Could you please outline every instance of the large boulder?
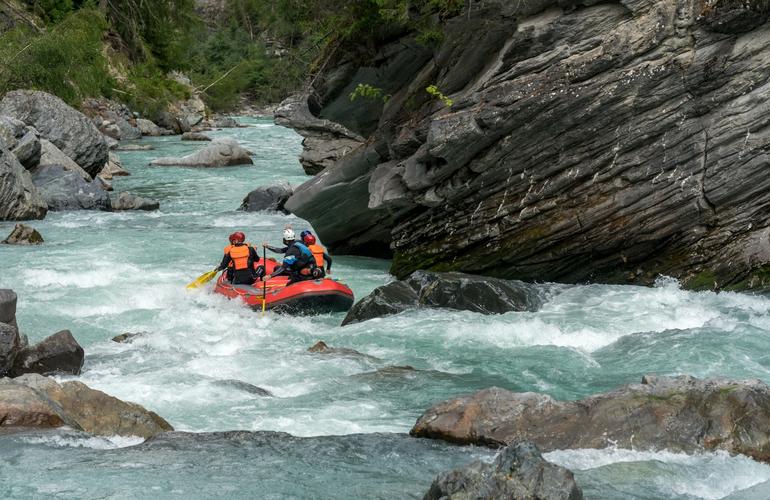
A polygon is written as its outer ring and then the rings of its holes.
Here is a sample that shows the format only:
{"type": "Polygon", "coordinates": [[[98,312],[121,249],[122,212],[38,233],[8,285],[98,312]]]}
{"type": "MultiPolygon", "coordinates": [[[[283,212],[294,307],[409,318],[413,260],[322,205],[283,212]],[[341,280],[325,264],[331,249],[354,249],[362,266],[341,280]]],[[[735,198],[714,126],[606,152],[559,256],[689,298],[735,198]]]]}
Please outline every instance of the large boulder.
{"type": "Polygon", "coordinates": [[[12,289],[0,289],[0,322],[10,324],[16,327],[16,321],[17,295],[12,289]]]}
{"type": "Polygon", "coordinates": [[[172,426],[158,415],[135,403],[125,402],[76,381],[71,381],[60,384],[54,380],[37,374],[28,374],[12,379],[0,379],[0,427],[27,427],[50,428],[65,425],[94,434],[108,436],[116,435],[149,437],[162,432],[173,430],[172,426]]]}
{"type": "Polygon", "coordinates": [[[244,199],[239,209],[250,212],[261,211],[274,211],[288,214],[289,213],[284,207],[286,200],[291,196],[293,189],[289,184],[278,184],[280,185],[262,186],[248,193],[244,199]]]}
{"type": "Polygon", "coordinates": [[[173,135],[173,131],[163,128],[151,121],[146,119],[139,118],[135,121],[137,122],[137,126],[143,136],[156,136],[173,135]]]}
{"type": "Polygon", "coordinates": [[[578,401],[557,401],[546,395],[534,393],[517,393],[498,388],[489,388],[468,396],[463,396],[437,404],[420,416],[410,433],[414,436],[441,439],[457,443],[496,446],[509,444],[517,440],[533,441],[544,452],[567,449],[616,447],[643,450],[665,449],[688,453],[717,450],[743,454],[760,461],[770,462],[770,387],[759,380],[698,379],[690,376],[667,377],[645,376],[640,384],[631,384],[612,391],[591,396],[578,401]]]}
{"type": "Polygon", "coordinates": [[[0,322],[0,377],[5,376],[11,372],[15,361],[22,347],[22,341],[16,326],[4,322],[0,322]]]}
{"type": "Polygon", "coordinates": [[[0,103],[0,114],[12,116],[37,129],[43,137],[49,140],[65,154],[92,176],[95,176],[107,161],[108,147],[100,132],[86,116],[67,105],[59,98],[41,91],[15,90],[7,93],[0,103]]]}
{"type": "Polygon", "coordinates": [[[117,197],[111,200],[111,207],[113,211],[138,210],[150,211],[159,209],[159,201],[148,199],[126,192],[121,192],[117,197]]]}
{"type": "Polygon", "coordinates": [[[5,148],[0,140],[0,220],[18,220],[41,219],[45,217],[48,207],[45,201],[33,183],[29,172],[21,165],[13,154],[5,148]]]}
{"type": "Polygon", "coordinates": [[[36,169],[33,178],[34,184],[42,195],[50,210],[55,211],[88,209],[99,210],[111,210],[111,204],[109,195],[99,182],[87,182],[77,173],[58,165],[47,165],[36,169]]]}
{"type": "Polygon", "coordinates": [[[40,233],[32,227],[17,223],[11,233],[0,243],[12,245],[41,245],[44,241],[40,233]]]}
{"type": "Polygon", "coordinates": [[[439,474],[422,500],[465,500],[486,498],[501,499],[574,500],[582,500],[583,496],[582,491],[577,484],[571,471],[546,461],[542,456],[536,445],[528,442],[514,442],[499,453],[492,464],[477,461],[459,469],[439,474]]]}
{"type": "Polygon", "coordinates": [[[533,2],[484,1],[442,22],[442,41],[433,50],[414,47],[415,31],[388,38],[364,55],[355,46],[334,55],[309,88],[309,107],[315,117],[342,124],[368,141],[296,190],[286,207],[294,214],[309,221],[332,252],[370,254],[393,248],[392,273],[401,279],[417,269],[449,270],[531,281],[636,283],[649,285],[661,274],[676,277],[688,288],[770,289],[770,218],[770,177],[766,176],[770,136],[764,104],[770,100],[770,26],[766,2],[720,2],[651,0],[568,2],[545,0],[533,2]],[[350,90],[359,83],[373,84],[392,97],[363,117],[360,98],[350,102],[350,90]],[[343,205],[346,218],[340,218],[334,204],[343,205]]]}
{"type": "Polygon", "coordinates": [[[376,289],[358,302],[349,310],[341,325],[364,321],[368,319],[395,314],[411,309],[420,308],[443,308],[472,311],[484,314],[499,314],[514,311],[536,311],[542,304],[542,292],[534,285],[517,281],[477,276],[460,273],[440,273],[417,271],[404,281],[395,281],[376,289]]]}
{"type": "Polygon", "coordinates": [[[34,346],[24,348],[16,355],[11,373],[14,377],[29,373],[37,373],[45,375],[54,374],[66,374],[79,375],[84,362],[84,350],[74,338],[69,330],[63,330],[46,338],[34,346]]]}
{"type": "Polygon", "coordinates": [[[4,142],[6,147],[16,156],[19,161],[25,168],[30,169],[37,165],[40,159],[41,153],[41,145],[38,131],[33,127],[28,126],[23,122],[12,117],[8,116],[0,116],[0,141],[4,142]]]}
{"type": "Polygon", "coordinates": [[[196,167],[218,167],[242,165],[251,165],[253,162],[248,151],[240,146],[235,140],[229,139],[218,139],[208,146],[196,152],[186,156],[177,158],[171,157],[164,157],[151,161],[150,166],[173,166],[196,167]]]}
{"type": "Polygon", "coordinates": [[[63,167],[66,170],[76,173],[85,180],[90,182],[93,177],[66,155],[51,142],[45,139],[40,139],[41,149],[41,153],[38,164],[31,170],[34,174],[39,168],[47,166],[56,165],[63,167]]]}

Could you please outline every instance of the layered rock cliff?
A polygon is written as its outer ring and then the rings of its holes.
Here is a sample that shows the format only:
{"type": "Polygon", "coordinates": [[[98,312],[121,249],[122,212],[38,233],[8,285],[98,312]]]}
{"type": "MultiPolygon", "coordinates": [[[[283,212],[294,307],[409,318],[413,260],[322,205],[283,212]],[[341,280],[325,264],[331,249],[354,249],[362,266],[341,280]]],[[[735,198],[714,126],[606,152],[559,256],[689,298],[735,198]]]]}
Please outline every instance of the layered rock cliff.
{"type": "Polygon", "coordinates": [[[368,140],[297,189],[286,208],[310,221],[332,251],[381,255],[393,249],[393,273],[402,277],[417,269],[452,270],[516,279],[573,282],[649,283],[661,274],[675,276],[692,288],[762,288],[770,286],[770,112],[770,27],[767,1],[734,2],[719,0],[523,1],[485,0],[444,23],[443,41],[433,49],[416,42],[417,33],[407,32],[394,35],[372,55],[350,54],[335,57],[315,81],[312,94],[300,107],[318,118],[337,123],[368,140]],[[349,96],[358,83],[372,84],[391,97],[385,102],[351,103],[349,96]],[[455,102],[450,106],[424,91],[432,84],[455,102]]]}

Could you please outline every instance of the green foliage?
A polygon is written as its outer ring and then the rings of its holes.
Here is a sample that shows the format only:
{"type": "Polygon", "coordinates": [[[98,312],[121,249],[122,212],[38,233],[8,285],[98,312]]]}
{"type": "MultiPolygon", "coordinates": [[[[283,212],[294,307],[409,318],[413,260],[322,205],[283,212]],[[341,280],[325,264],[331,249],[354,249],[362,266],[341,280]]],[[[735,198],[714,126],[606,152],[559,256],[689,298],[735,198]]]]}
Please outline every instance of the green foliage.
{"type": "Polygon", "coordinates": [[[73,10],[73,0],[34,0],[31,7],[33,11],[46,21],[50,23],[56,23],[60,21],[73,10]]]}
{"type": "Polygon", "coordinates": [[[443,102],[444,106],[451,107],[453,104],[453,100],[445,95],[440,91],[436,85],[430,85],[425,89],[427,93],[443,102]]]}
{"type": "Polygon", "coordinates": [[[48,31],[38,32],[20,26],[0,36],[0,95],[12,89],[25,88],[40,90],[55,94],[69,104],[77,104],[85,97],[111,94],[113,82],[107,70],[107,62],[102,53],[102,33],[107,25],[104,18],[97,10],[84,9],[69,15],[48,31]]]}
{"type": "Polygon", "coordinates": [[[359,83],[354,90],[349,96],[350,100],[353,101],[360,97],[378,100],[382,99],[383,103],[387,102],[391,95],[385,95],[381,88],[374,87],[368,84],[359,83]]]}
{"type": "Polygon", "coordinates": [[[115,97],[127,104],[132,110],[137,111],[143,116],[153,120],[157,119],[161,113],[167,109],[168,104],[174,101],[187,99],[191,96],[189,89],[185,86],[168,78],[154,65],[150,63],[134,65],[129,72],[127,81],[122,83],[118,89],[114,89],[115,97]]]}

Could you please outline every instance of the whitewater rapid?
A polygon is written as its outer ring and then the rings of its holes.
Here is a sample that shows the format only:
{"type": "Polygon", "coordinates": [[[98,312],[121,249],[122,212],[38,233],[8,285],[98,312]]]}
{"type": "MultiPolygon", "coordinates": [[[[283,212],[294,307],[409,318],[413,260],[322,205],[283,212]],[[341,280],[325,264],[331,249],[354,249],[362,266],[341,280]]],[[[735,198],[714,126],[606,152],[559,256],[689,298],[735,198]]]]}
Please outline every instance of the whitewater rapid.
{"type": "MultiPolygon", "coordinates": [[[[301,230],[309,225],[295,216],[238,212],[241,199],[255,187],[286,181],[297,185],[307,179],[296,160],[301,148],[298,135],[264,120],[244,119],[252,127],[214,132],[213,136],[233,136],[254,153],[255,166],[214,169],[148,168],[150,159],[187,153],[203,146],[171,137],[144,139],[156,150],[119,153],[130,177],[114,179],[114,187],[161,201],[159,212],[52,212],[45,220],[31,223],[47,241],[36,248],[0,247],[0,287],[14,289],[19,296],[18,323],[32,343],[66,327],[87,351],[81,382],[125,400],[137,402],[165,417],[177,430],[201,433],[240,430],[266,432],[249,438],[222,436],[149,445],[132,438],[100,438],[73,433],[0,436],[0,476],[8,498],[96,498],[153,498],[226,496],[252,498],[257,490],[275,498],[390,498],[421,497],[435,474],[475,459],[491,460],[494,452],[403,437],[423,411],[437,401],[491,386],[546,393],[558,399],[574,399],[639,381],[644,374],[718,376],[769,380],[770,299],[760,295],[682,291],[676,281],[661,277],[654,287],[540,284],[547,299],[539,312],[486,316],[469,312],[422,310],[340,327],[342,314],[302,317],[259,314],[206,290],[189,293],[183,285],[218,264],[228,233],[243,229],[250,241],[277,243],[285,223],[301,230]],[[306,350],[319,340],[368,355],[340,357],[311,354],[306,350]],[[275,397],[261,397],[220,381],[233,379],[269,390],[275,397]],[[141,333],[129,343],[114,343],[111,338],[124,332],[141,333]],[[321,480],[307,476],[309,466],[321,480]]],[[[720,453],[694,455],[609,449],[551,452],[545,457],[573,470],[587,498],[758,498],[770,489],[770,466],[720,453]]],[[[358,298],[390,280],[388,261],[335,255],[333,276],[349,284],[358,298]]],[[[13,223],[0,223],[0,235],[11,231],[13,223]]]]}

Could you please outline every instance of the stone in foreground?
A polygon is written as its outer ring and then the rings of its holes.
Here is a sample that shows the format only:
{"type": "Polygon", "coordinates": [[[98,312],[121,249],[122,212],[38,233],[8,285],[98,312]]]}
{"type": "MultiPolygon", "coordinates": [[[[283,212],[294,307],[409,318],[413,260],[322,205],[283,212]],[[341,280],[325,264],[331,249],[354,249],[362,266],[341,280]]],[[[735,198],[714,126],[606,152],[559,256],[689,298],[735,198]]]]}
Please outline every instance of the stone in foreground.
{"type": "Polygon", "coordinates": [[[36,373],[44,375],[57,375],[64,374],[79,375],[84,362],[84,351],[72,335],[69,330],[63,330],[46,338],[34,346],[23,349],[16,357],[12,371],[12,376],[18,376],[28,373],[36,373]]]}
{"type": "Polygon", "coordinates": [[[440,474],[433,482],[423,500],[466,500],[487,498],[502,499],[561,500],[582,500],[583,495],[571,471],[544,460],[539,450],[534,444],[527,442],[515,442],[504,449],[491,464],[476,461],[460,469],[440,474]]]}
{"type": "Polygon", "coordinates": [[[94,434],[108,436],[112,435],[149,437],[165,431],[173,430],[172,426],[161,417],[137,404],[122,401],[76,381],[71,381],[60,384],[54,380],[37,374],[28,374],[13,379],[7,378],[0,379],[0,428],[28,427],[43,428],[53,428],[65,425],[94,434]]]}
{"type": "Polygon", "coordinates": [[[287,184],[280,184],[271,186],[262,186],[248,193],[244,199],[239,209],[250,212],[261,211],[275,211],[290,214],[284,207],[286,202],[293,192],[293,188],[287,184]]]}
{"type": "Polygon", "coordinates": [[[417,271],[403,281],[395,281],[383,286],[379,287],[355,304],[348,312],[342,323],[344,325],[399,313],[410,309],[423,308],[444,308],[477,312],[485,314],[499,314],[514,311],[537,311],[542,304],[542,298],[536,286],[518,281],[477,276],[460,273],[445,273],[417,271]]]}
{"type": "Polygon", "coordinates": [[[664,377],[647,375],[640,384],[634,384],[576,401],[557,401],[546,395],[535,393],[517,393],[494,387],[437,404],[423,414],[409,433],[414,436],[440,439],[456,443],[495,446],[505,445],[518,440],[532,441],[544,452],[566,449],[618,447],[645,450],[665,449],[688,453],[717,450],[743,454],[763,462],[770,462],[770,387],[759,380],[698,379],[690,376],[664,377]]]}
{"type": "Polygon", "coordinates": [[[2,244],[19,245],[41,245],[44,241],[40,233],[35,229],[29,226],[22,224],[16,224],[14,228],[7,238],[1,242],[2,244]]]}
{"type": "Polygon", "coordinates": [[[172,166],[195,167],[219,167],[243,165],[251,165],[253,162],[248,151],[241,147],[235,140],[229,139],[218,139],[208,146],[192,154],[178,158],[172,157],[165,157],[159,158],[150,162],[150,166],[172,166]]]}

